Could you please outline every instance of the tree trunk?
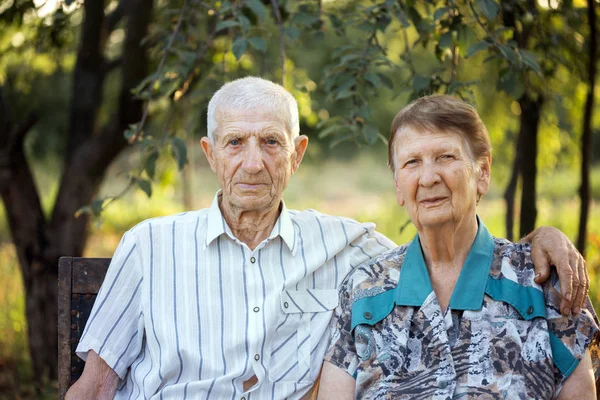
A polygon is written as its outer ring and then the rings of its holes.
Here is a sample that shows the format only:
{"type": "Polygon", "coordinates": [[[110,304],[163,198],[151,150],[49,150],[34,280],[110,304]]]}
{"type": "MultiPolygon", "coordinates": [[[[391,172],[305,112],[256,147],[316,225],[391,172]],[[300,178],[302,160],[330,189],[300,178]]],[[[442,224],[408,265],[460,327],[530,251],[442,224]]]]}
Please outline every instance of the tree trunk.
{"type": "Polygon", "coordinates": [[[529,94],[525,94],[518,100],[521,108],[520,125],[520,137],[523,136],[522,145],[521,173],[522,179],[522,191],[520,217],[520,237],[526,236],[530,232],[534,230],[537,213],[536,204],[536,188],[537,166],[536,167],[538,129],[543,101],[541,96],[534,100],[529,94]]]}
{"type": "Polygon", "coordinates": [[[577,240],[577,247],[580,253],[585,257],[586,234],[590,200],[590,167],[592,155],[592,128],[591,124],[593,115],[594,103],[594,92],[596,76],[597,47],[596,13],[594,0],[588,0],[588,23],[590,27],[588,78],[588,91],[585,105],[583,121],[581,151],[582,151],[581,170],[581,185],[579,189],[579,193],[581,206],[578,235],[577,240]]]}
{"type": "Polygon", "coordinates": [[[46,221],[32,175],[23,151],[22,142],[27,130],[14,128],[0,90],[0,194],[5,205],[26,291],[26,311],[31,357],[35,377],[40,383],[44,375],[55,380],[57,375],[57,260],[62,255],[81,256],[86,242],[89,219],[86,214],[75,219],[74,214],[81,207],[91,202],[103,180],[105,171],[114,159],[127,145],[122,133],[129,124],[137,122],[141,117],[142,103],[131,98],[131,90],[145,78],[148,64],[147,53],[141,42],[146,35],[152,12],[152,0],[122,0],[118,10],[127,16],[126,35],[121,63],[122,83],[117,111],[108,125],[98,130],[96,116],[101,106],[105,66],[102,54],[109,27],[116,25],[115,16],[106,24],[102,2],[84,1],[85,16],[74,76],[68,144],[63,175],[50,222],[46,221]]]}
{"type": "Polygon", "coordinates": [[[521,161],[523,157],[523,143],[524,136],[519,133],[515,152],[515,156],[512,167],[511,177],[504,193],[504,199],[506,203],[506,213],[505,217],[506,237],[508,240],[513,241],[514,229],[514,207],[516,191],[519,177],[521,173],[521,161]]]}

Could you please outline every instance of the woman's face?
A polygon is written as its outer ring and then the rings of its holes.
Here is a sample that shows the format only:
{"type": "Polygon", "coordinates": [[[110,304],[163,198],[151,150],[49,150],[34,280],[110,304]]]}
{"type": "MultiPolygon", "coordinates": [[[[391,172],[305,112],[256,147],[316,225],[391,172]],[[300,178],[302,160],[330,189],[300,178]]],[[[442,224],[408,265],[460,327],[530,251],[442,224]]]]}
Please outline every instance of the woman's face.
{"type": "Polygon", "coordinates": [[[481,162],[475,162],[465,140],[457,134],[450,132],[422,132],[409,128],[405,128],[395,136],[395,182],[398,201],[401,206],[406,206],[410,218],[418,229],[436,227],[443,224],[457,224],[466,217],[474,217],[478,196],[486,193],[489,185],[491,161],[489,157],[481,162]]]}

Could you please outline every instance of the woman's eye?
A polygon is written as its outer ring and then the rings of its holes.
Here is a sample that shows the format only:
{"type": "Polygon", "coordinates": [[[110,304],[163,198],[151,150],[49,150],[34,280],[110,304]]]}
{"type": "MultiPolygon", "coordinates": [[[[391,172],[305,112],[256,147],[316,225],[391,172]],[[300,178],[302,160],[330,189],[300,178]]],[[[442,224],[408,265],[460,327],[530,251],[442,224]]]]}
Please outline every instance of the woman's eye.
{"type": "Polygon", "coordinates": [[[412,160],[408,160],[405,164],[406,166],[413,165],[417,163],[417,160],[415,159],[410,159],[412,160]]]}

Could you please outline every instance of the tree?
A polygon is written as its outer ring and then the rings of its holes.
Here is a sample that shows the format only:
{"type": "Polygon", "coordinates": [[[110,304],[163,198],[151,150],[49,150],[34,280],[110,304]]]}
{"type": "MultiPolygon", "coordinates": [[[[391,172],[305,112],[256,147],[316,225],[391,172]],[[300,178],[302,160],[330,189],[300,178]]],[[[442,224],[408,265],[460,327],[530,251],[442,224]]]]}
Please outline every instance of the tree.
{"type": "MultiPolygon", "coordinates": [[[[103,1],[88,1],[83,4],[84,20],[81,26],[81,37],[73,79],[67,149],[64,155],[64,168],[56,201],[49,218],[43,212],[39,196],[23,146],[24,139],[43,111],[38,109],[23,121],[16,121],[5,92],[0,86],[0,148],[2,164],[0,168],[0,194],[4,203],[13,240],[17,253],[26,292],[26,309],[29,341],[34,373],[38,379],[46,375],[56,379],[57,353],[56,299],[57,261],[61,255],[81,256],[88,235],[89,214],[75,214],[81,206],[92,202],[108,166],[127,145],[122,132],[130,124],[139,120],[142,114],[142,102],[131,97],[130,91],[146,77],[148,65],[147,49],[141,44],[147,35],[152,13],[152,0],[122,0],[110,15],[105,13],[103,1]],[[118,66],[121,76],[121,86],[118,106],[107,124],[99,125],[98,112],[102,104],[103,87],[107,73],[118,66]],[[125,19],[126,36],[119,61],[107,61],[103,55],[108,35],[121,19],[125,19]]],[[[17,2],[14,7],[23,6],[17,2]]]]}
{"type": "Polygon", "coordinates": [[[592,156],[592,120],[594,105],[594,92],[596,80],[598,52],[597,33],[597,22],[596,5],[593,0],[587,0],[587,18],[589,27],[587,79],[588,89],[586,100],[582,126],[581,151],[582,152],[581,169],[581,183],[579,192],[581,203],[581,208],[577,241],[577,249],[585,256],[585,248],[590,199],[590,167],[592,156]]]}

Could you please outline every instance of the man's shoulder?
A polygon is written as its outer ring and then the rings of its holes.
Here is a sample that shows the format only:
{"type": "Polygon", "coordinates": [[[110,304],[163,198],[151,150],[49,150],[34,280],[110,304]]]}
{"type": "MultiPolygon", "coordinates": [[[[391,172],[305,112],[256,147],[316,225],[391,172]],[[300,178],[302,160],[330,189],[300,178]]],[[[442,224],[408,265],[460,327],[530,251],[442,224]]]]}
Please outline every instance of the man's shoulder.
{"type": "Polygon", "coordinates": [[[172,229],[173,225],[182,224],[197,223],[201,224],[206,218],[209,209],[201,209],[199,210],[191,211],[175,214],[150,218],[139,223],[130,229],[127,233],[136,235],[142,232],[147,232],[150,228],[155,229],[162,229],[167,228],[172,229]]]}
{"type": "Polygon", "coordinates": [[[368,261],[358,266],[348,275],[343,284],[344,288],[353,294],[351,295],[353,302],[362,298],[375,296],[383,292],[394,289],[398,283],[401,269],[407,249],[411,243],[407,243],[387,251],[368,261]]]}
{"type": "Polygon", "coordinates": [[[325,214],[313,209],[307,209],[305,210],[289,210],[290,216],[293,222],[301,227],[305,226],[310,227],[320,228],[327,232],[331,232],[331,230],[339,230],[350,237],[354,240],[358,235],[371,233],[375,231],[375,224],[372,222],[359,222],[353,219],[342,216],[338,216],[325,214]]]}

